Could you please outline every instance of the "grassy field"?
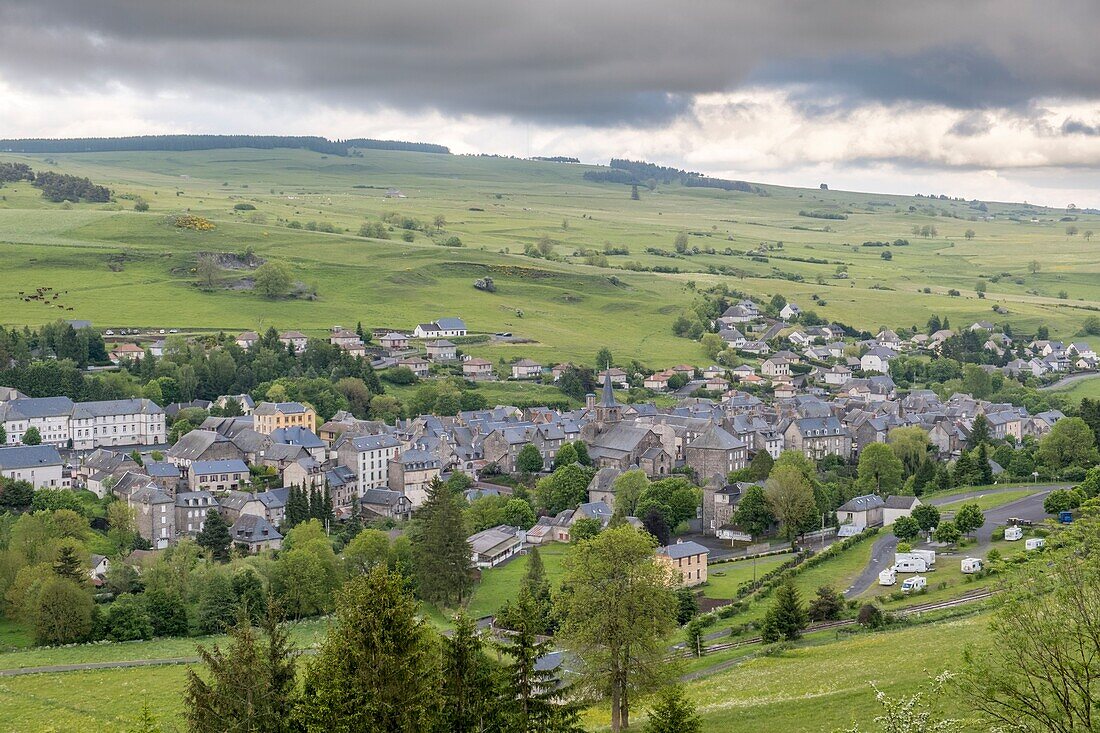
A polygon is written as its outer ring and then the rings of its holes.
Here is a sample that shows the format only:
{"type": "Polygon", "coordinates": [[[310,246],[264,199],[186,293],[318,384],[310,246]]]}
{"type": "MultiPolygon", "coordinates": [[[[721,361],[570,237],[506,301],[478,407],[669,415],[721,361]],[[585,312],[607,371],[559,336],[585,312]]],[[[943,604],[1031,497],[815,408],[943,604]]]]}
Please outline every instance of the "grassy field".
{"type": "Polygon", "coordinates": [[[703,587],[704,596],[713,599],[734,599],[738,587],[754,578],[754,574],[758,576],[791,559],[793,554],[782,554],[751,560],[742,560],[714,565],[708,567],[708,581],[703,587]]]}
{"type": "Polygon", "coordinates": [[[986,511],[995,508],[1017,501],[1033,494],[1034,490],[1021,488],[1016,490],[985,494],[969,499],[961,499],[938,505],[939,509],[943,512],[953,512],[967,504],[977,504],[982,511],[986,511]]]}
{"type": "MultiPolygon", "coordinates": [[[[870,685],[872,681],[889,694],[914,693],[932,674],[962,668],[962,650],[985,633],[987,617],[979,615],[894,631],[849,636],[833,632],[808,638],[803,645],[768,656],[752,656],[729,669],[688,684],[687,692],[703,715],[705,732],[748,733],[763,730],[780,730],[795,733],[819,733],[847,728],[858,721],[864,728],[879,711],[870,685]]],[[[954,693],[941,699],[945,712],[965,719],[969,714],[954,693]]],[[[602,708],[589,711],[585,721],[592,730],[607,730],[607,714],[602,708]]],[[[644,716],[632,717],[632,723],[642,724],[644,716]]]]}
{"type": "MultiPolygon", "coordinates": [[[[473,593],[467,607],[468,614],[475,618],[493,614],[506,602],[515,597],[527,568],[528,556],[524,555],[516,558],[499,567],[483,571],[480,582],[473,593]]],[[[562,562],[572,551],[572,545],[557,543],[538,548],[550,584],[555,593],[565,572],[562,562]]]]}
{"type": "Polygon", "coordinates": [[[1063,394],[1069,397],[1075,401],[1079,401],[1083,398],[1089,398],[1095,400],[1100,399],[1100,374],[1089,378],[1076,381],[1066,388],[1057,390],[1058,394],[1063,394]]]}
{"type": "MultiPolygon", "coordinates": [[[[591,361],[597,348],[607,344],[618,356],[662,363],[706,361],[698,344],[671,335],[671,324],[695,299],[692,286],[721,282],[757,295],[783,294],[822,315],[869,329],[921,325],[932,312],[947,316],[957,326],[982,318],[1010,322],[1019,333],[1047,324],[1055,337],[1072,338],[1100,299],[1100,247],[1065,233],[1064,212],[1012,204],[988,204],[988,215],[965,202],[765,186],[766,195],[664,185],[632,202],[626,186],[585,182],[581,165],[367,150],[362,158],[337,158],[304,151],[243,149],[182,153],[107,153],[36,156],[0,155],[46,169],[88,176],[113,188],[119,205],[47,203],[26,183],[0,188],[0,321],[7,324],[39,323],[61,317],[91,319],[97,326],[244,330],[270,325],[318,334],[335,324],[401,329],[444,315],[459,315],[477,332],[511,331],[531,344],[479,344],[468,349],[479,356],[591,361]],[[242,252],[250,248],[261,257],[286,261],[303,283],[317,288],[318,300],[269,301],[241,289],[199,290],[192,271],[198,252],[242,252]],[[457,235],[465,247],[441,247],[419,230],[408,243],[395,230],[388,240],[359,238],[359,226],[389,211],[430,223],[439,215],[446,221],[435,240],[457,235]],[[680,231],[688,232],[690,243],[717,253],[674,258],[645,253],[648,246],[670,251],[680,231]],[[186,210],[210,218],[218,227],[209,233],[177,229],[167,219],[186,210]],[[17,297],[30,286],[63,289],[62,310],[17,297]],[[576,251],[626,247],[630,254],[608,256],[608,267],[589,266],[576,251]],[[522,256],[523,247],[547,235],[553,240],[555,261],[522,256]],[[891,261],[880,258],[886,248],[861,246],[864,241],[889,241],[908,238],[910,245],[890,248],[891,261]],[[681,273],[632,272],[621,268],[632,263],[677,268],[681,273]],[[474,278],[492,276],[498,292],[490,294],[472,288],[474,278]],[[289,222],[329,224],[335,233],[287,228],[289,222]],[[843,214],[843,221],[800,216],[799,211],[843,214]],[[926,225],[938,228],[935,238],[914,236],[911,229],[926,225]],[[147,214],[131,211],[135,195],[151,203],[147,214]],[[745,255],[762,244],[771,248],[763,260],[745,255]],[[989,283],[986,300],[974,293],[979,277],[989,283]],[[385,198],[389,187],[400,188],[406,198],[385,198]],[[714,274],[713,268],[732,268],[737,277],[714,274]],[[1008,316],[994,316],[993,305],[1006,306],[1008,316]],[[1042,252],[1037,274],[1027,267],[1042,252]],[[847,279],[834,278],[838,267],[847,268],[847,279]],[[255,211],[236,211],[236,204],[256,206],[255,211]]],[[[1100,218],[1074,212],[1080,232],[1100,226],[1100,218]]],[[[225,272],[224,285],[239,281],[248,272],[225,272]]]]}

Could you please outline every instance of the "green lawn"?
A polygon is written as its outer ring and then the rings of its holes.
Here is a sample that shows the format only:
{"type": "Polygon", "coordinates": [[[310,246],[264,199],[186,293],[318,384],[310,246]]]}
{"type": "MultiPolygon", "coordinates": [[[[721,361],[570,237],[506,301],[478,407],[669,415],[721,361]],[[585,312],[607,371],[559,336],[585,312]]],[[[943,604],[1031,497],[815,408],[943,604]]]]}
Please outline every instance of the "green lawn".
{"type": "MultiPolygon", "coordinates": [[[[500,567],[482,571],[481,581],[475,589],[467,606],[468,613],[475,618],[493,614],[507,601],[515,597],[517,593],[528,562],[528,555],[515,558],[500,567]]],[[[559,543],[552,543],[538,549],[553,590],[556,590],[564,574],[563,559],[569,555],[573,549],[571,545],[559,543]]]]}
{"type": "Polygon", "coordinates": [[[762,575],[776,566],[793,558],[793,554],[788,553],[750,560],[743,560],[713,565],[708,568],[708,581],[702,588],[705,597],[713,599],[733,599],[739,586],[752,580],[755,574],[762,575]]]}
{"type": "Polygon", "coordinates": [[[1035,493],[1035,489],[1021,489],[996,493],[989,493],[974,498],[957,500],[937,505],[941,512],[951,512],[956,511],[964,505],[973,503],[978,505],[981,510],[985,511],[1017,501],[1035,493]]]}

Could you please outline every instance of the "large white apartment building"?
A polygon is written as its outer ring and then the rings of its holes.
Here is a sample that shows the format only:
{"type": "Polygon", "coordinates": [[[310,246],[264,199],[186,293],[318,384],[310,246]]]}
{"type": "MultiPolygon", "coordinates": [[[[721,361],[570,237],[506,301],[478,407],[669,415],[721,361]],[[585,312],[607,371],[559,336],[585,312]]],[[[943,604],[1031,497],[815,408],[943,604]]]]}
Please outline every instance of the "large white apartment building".
{"type": "Polygon", "coordinates": [[[8,444],[20,444],[28,429],[34,427],[38,429],[43,444],[64,448],[87,450],[103,447],[135,445],[154,445],[166,442],[166,425],[165,412],[157,405],[148,399],[131,399],[76,403],[66,397],[22,398],[0,403],[0,423],[4,427],[8,444]]]}

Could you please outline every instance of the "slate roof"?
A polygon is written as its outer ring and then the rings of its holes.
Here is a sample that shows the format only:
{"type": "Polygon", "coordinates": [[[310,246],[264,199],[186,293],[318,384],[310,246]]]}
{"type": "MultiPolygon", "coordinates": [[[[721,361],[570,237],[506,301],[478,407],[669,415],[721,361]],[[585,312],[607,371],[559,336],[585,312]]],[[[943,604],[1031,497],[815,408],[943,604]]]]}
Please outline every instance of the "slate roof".
{"type": "Polygon", "coordinates": [[[195,475],[203,475],[227,473],[248,473],[249,469],[245,463],[238,459],[223,459],[225,460],[195,461],[191,464],[190,469],[191,473],[195,475]]]}
{"type": "Polygon", "coordinates": [[[144,470],[150,477],[157,478],[179,478],[181,474],[178,466],[167,462],[148,462],[144,464],[144,470]]]}
{"type": "Polygon", "coordinates": [[[30,398],[13,400],[0,405],[0,419],[8,420],[59,417],[72,414],[74,405],[73,401],[67,397],[47,397],[45,398],[30,398]]]}
{"type": "Polygon", "coordinates": [[[885,503],[881,497],[872,494],[854,497],[837,509],[838,512],[861,512],[884,507],[885,503]]]}
{"type": "Polygon", "coordinates": [[[700,554],[706,554],[710,552],[707,547],[693,541],[683,541],[664,547],[658,548],[657,552],[674,560],[694,556],[700,554]]]}
{"type": "Polygon", "coordinates": [[[689,444],[688,448],[707,450],[719,450],[728,451],[745,447],[745,443],[732,435],[718,425],[713,425],[689,444]]]}
{"type": "Polygon", "coordinates": [[[229,530],[234,542],[250,544],[282,539],[282,535],[262,516],[246,514],[242,514],[229,530]]]}
{"type": "Polygon", "coordinates": [[[55,465],[62,466],[62,460],[56,448],[49,445],[38,445],[36,446],[22,446],[0,447],[0,469],[7,470],[30,468],[55,465]]]}

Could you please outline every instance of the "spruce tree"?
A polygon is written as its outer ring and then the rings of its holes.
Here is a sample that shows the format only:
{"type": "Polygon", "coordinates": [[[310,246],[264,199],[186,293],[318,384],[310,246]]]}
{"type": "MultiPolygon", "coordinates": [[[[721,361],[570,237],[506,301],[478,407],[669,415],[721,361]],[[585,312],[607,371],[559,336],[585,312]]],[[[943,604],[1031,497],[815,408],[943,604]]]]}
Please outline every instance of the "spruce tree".
{"type": "Polygon", "coordinates": [[[209,552],[214,560],[221,562],[227,562],[229,558],[229,550],[231,542],[230,527],[217,509],[209,509],[206,515],[203,527],[196,537],[197,544],[209,552]]]}
{"type": "Polygon", "coordinates": [[[470,550],[459,501],[442,481],[435,479],[428,486],[426,500],[419,513],[412,535],[413,556],[420,597],[430,602],[444,604],[460,604],[472,584],[472,576],[470,550]]]}
{"type": "Polygon", "coordinates": [[[455,627],[450,637],[444,637],[442,641],[442,713],[441,728],[452,733],[477,733],[489,729],[497,722],[501,712],[500,684],[493,664],[485,653],[477,631],[476,623],[467,615],[460,613],[455,619],[455,627]]]}
{"type": "Polygon", "coordinates": [[[993,484],[993,470],[989,460],[987,443],[981,443],[976,451],[976,473],[980,485],[987,486],[993,484]]]}
{"type": "Polygon", "coordinates": [[[539,641],[535,631],[538,620],[538,611],[529,593],[522,590],[516,600],[514,611],[516,619],[514,633],[507,643],[500,645],[501,652],[512,660],[507,671],[509,683],[509,709],[506,714],[509,730],[518,733],[537,733],[562,730],[558,726],[573,718],[564,702],[565,692],[561,689],[561,682],[554,669],[540,668],[537,661],[554,651],[551,644],[539,641]]]}
{"type": "Polygon", "coordinates": [[[395,733],[415,733],[432,730],[439,716],[441,680],[440,661],[434,633],[424,620],[402,577],[376,565],[366,574],[351,579],[338,594],[335,624],[307,670],[300,719],[307,731],[391,731],[395,733]]]}
{"type": "Polygon", "coordinates": [[[133,726],[129,729],[129,733],[162,733],[162,729],[157,722],[150,710],[147,698],[143,702],[140,714],[138,719],[133,726]]]}
{"type": "Polygon", "coordinates": [[[657,696],[649,714],[649,719],[645,728],[645,733],[701,733],[703,728],[701,719],[685,696],[682,687],[678,685],[670,685],[662,690],[657,696]]]}
{"type": "Polygon", "coordinates": [[[59,548],[57,559],[54,564],[54,571],[57,576],[74,582],[79,585],[83,585],[86,578],[86,575],[79,557],[74,547],[70,545],[64,545],[59,548]]]}
{"type": "Polygon", "coordinates": [[[245,609],[240,608],[234,624],[228,630],[228,646],[224,651],[217,645],[208,650],[200,645],[198,652],[205,674],[188,669],[185,696],[186,708],[184,714],[190,733],[210,733],[224,731],[247,733],[290,733],[296,729],[294,718],[297,696],[295,669],[297,653],[289,641],[286,629],[274,609],[265,614],[261,628],[262,638],[253,627],[245,609]]]}
{"type": "Polygon", "coordinates": [[[322,524],[331,524],[335,519],[334,506],[330,490],[327,482],[323,490],[322,501],[322,524]]]}
{"type": "Polygon", "coordinates": [[[766,613],[762,630],[762,638],[767,643],[772,643],[782,638],[793,641],[801,637],[801,631],[808,623],[807,613],[801,602],[798,592],[793,583],[788,581],[777,589],[775,600],[771,608],[766,613]]]}

